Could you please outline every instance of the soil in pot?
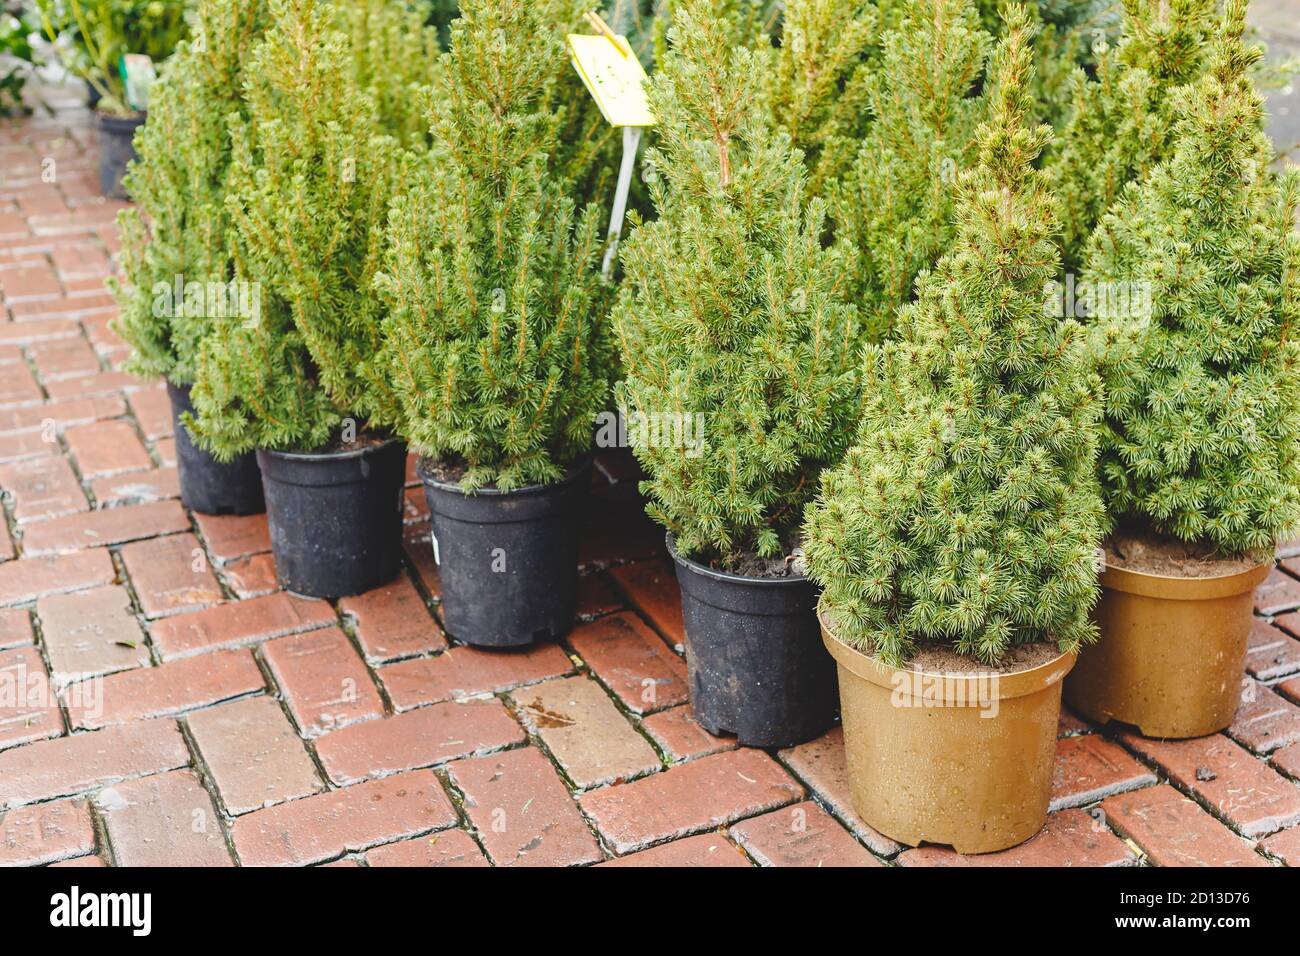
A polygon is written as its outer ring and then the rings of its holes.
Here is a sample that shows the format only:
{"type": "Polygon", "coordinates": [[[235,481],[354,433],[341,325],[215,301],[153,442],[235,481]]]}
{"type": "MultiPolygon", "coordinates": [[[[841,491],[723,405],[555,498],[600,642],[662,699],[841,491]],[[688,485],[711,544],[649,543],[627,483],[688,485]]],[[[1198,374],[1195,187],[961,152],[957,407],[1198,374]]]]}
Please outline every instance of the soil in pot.
{"type": "Polygon", "coordinates": [[[466,494],[460,484],[464,469],[453,464],[422,459],[417,466],[431,514],[431,542],[439,571],[442,623],[450,636],[468,645],[492,648],[515,648],[565,635],[572,627],[576,611],[578,546],[582,515],[590,481],[591,459],[583,458],[558,482],[503,491],[488,486],[466,494]]]}
{"type": "Polygon", "coordinates": [[[363,435],[351,443],[336,442],[330,449],[307,453],[260,450],[255,454],[262,472],[273,555],[279,582],[288,590],[311,597],[335,598],[365,592],[394,578],[400,570],[403,492],[406,446],[398,440],[363,435]]]}
{"type": "Polygon", "coordinates": [[[167,388],[173,412],[175,437],[182,501],[187,508],[204,514],[219,515],[249,515],[265,511],[263,484],[255,453],[250,452],[227,463],[219,462],[209,453],[196,445],[181,419],[183,413],[195,414],[190,396],[191,386],[177,386],[167,382],[167,388]]]}
{"type": "Polygon", "coordinates": [[[124,117],[96,111],[95,115],[98,135],[100,179],[103,196],[125,200],[130,198],[123,185],[123,180],[128,164],[138,158],[133,143],[134,134],[144,123],[146,118],[143,113],[124,117]]]}
{"type": "Polygon", "coordinates": [[[1065,700],[1075,711],[1098,723],[1117,721],[1134,726],[1145,736],[1168,738],[1198,737],[1221,731],[1232,722],[1240,701],[1247,644],[1253,617],[1254,591],[1274,566],[1271,556],[1216,557],[1212,552],[1154,536],[1125,532],[1106,543],[1106,566],[1101,575],[1102,595],[1095,613],[1101,634],[1100,642],[1081,651],[1079,664],[1065,684],[1065,700]]]}
{"type": "Polygon", "coordinates": [[[964,854],[993,852],[1014,846],[1038,833],[1046,819],[1050,799],[1062,681],[1074,663],[1075,654],[1062,654],[1051,643],[1020,647],[997,671],[953,654],[945,670],[930,670],[930,664],[941,663],[950,652],[935,650],[917,657],[910,668],[894,668],[837,640],[831,623],[821,618],[825,645],[837,662],[850,793],[855,810],[872,827],[904,845],[945,844],[964,854]]]}
{"type": "Polygon", "coordinates": [[[668,545],[675,562],[681,594],[692,708],[697,721],[712,734],[735,734],[742,745],[770,748],[792,746],[820,735],[833,724],[840,710],[833,661],[823,647],[816,618],[817,588],[809,578],[792,572],[790,561],[748,561],[742,566],[757,573],[746,575],[721,571],[679,556],[670,536],[668,545]]]}

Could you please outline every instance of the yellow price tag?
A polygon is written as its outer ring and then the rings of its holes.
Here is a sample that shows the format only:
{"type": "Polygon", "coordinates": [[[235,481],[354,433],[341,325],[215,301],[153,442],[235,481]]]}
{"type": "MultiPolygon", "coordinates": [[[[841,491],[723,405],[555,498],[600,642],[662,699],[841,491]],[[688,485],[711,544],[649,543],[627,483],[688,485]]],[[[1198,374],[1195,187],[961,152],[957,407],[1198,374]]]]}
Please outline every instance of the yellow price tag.
{"type": "Polygon", "coordinates": [[[572,62],[606,121],[617,127],[645,127],[654,125],[655,120],[650,110],[644,88],[646,73],[636,56],[631,53],[625,38],[571,34],[568,41],[572,62]]]}

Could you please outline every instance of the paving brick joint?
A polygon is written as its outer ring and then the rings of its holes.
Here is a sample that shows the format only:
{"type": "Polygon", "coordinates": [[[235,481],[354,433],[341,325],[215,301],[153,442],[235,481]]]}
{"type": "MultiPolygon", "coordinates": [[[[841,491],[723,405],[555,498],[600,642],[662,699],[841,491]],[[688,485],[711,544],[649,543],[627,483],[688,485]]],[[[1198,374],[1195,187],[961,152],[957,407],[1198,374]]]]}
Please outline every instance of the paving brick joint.
{"type": "Polygon", "coordinates": [[[406,563],[399,578],[367,594],[332,602],[304,600],[278,589],[264,516],[238,518],[191,515],[179,503],[171,416],[163,387],[120,374],[128,349],[107,326],[116,309],[101,287],[119,248],[113,218],[123,205],[97,196],[95,144],[86,113],[65,103],[54,115],[0,123],[0,485],[5,490],[0,537],[0,678],[22,681],[23,694],[0,696],[0,865],[349,865],[374,866],[638,865],[651,866],[1300,865],[1300,543],[1291,543],[1257,606],[1242,707],[1228,732],[1194,742],[1147,741],[1063,713],[1049,820],[1041,833],[1019,848],[968,858],[941,847],[904,848],[856,817],[849,801],[840,731],[787,750],[762,752],[707,734],[693,720],[688,700],[679,596],[660,533],[640,511],[632,462],[610,455],[594,473],[592,517],[581,550],[580,622],[566,639],[517,654],[496,654],[456,645],[439,626],[438,585],[418,483],[408,468],[406,563]],[[58,156],[56,183],[41,179],[46,156],[58,156]]]}

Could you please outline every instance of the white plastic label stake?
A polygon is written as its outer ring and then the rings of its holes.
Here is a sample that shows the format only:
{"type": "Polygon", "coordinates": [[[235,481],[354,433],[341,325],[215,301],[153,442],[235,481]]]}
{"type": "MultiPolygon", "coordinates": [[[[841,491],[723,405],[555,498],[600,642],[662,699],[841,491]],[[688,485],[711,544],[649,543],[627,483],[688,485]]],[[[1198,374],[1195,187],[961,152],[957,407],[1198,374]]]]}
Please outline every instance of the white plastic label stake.
{"type": "Polygon", "coordinates": [[[602,267],[602,275],[608,279],[611,275],[625,218],[632,176],[635,168],[637,154],[642,136],[642,127],[626,125],[623,129],[623,154],[609,228],[607,247],[602,267]]]}

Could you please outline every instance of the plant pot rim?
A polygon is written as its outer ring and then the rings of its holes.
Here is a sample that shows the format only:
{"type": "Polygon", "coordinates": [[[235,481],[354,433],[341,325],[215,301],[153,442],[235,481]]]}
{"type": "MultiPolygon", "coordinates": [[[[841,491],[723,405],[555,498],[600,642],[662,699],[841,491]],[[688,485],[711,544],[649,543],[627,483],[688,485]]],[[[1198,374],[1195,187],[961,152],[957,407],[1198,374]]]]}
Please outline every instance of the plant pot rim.
{"type": "Polygon", "coordinates": [[[1252,568],[1224,575],[1200,577],[1168,576],[1108,565],[1104,567],[1099,577],[1102,586],[1110,590],[1153,598],[1173,600],[1212,600],[1236,595],[1252,590],[1268,576],[1275,564],[1275,559],[1270,557],[1252,568]]]}
{"type": "Polygon", "coordinates": [[[805,587],[812,581],[807,575],[793,575],[781,578],[750,576],[719,571],[698,563],[681,555],[675,547],[673,536],[670,531],[666,536],[666,542],[669,553],[675,562],[695,574],[720,582],[755,587],[805,587]]]}
{"type": "Polygon", "coordinates": [[[109,112],[96,107],[92,111],[99,121],[106,123],[116,123],[124,125],[131,124],[141,124],[147,120],[148,111],[138,111],[125,115],[109,112]]]}
{"type": "Polygon", "coordinates": [[[564,477],[554,482],[524,486],[507,491],[496,488],[480,488],[473,491],[465,491],[458,482],[446,482],[430,476],[425,465],[429,460],[427,456],[421,455],[417,458],[416,469],[417,476],[425,486],[449,494],[458,494],[465,497],[515,497],[550,493],[554,489],[577,481],[590,470],[592,459],[591,454],[583,454],[576,459],[564,477]]]}
{"type": "Polygon", "coordinates": [[[334,452],[305,452],[262,448],[257,451],[282,460],[307,462],[318,461],[341,461],[360,457],[387,448],[392,445],[401,443],[401,439],[397,437],[392,437],[379,442],[366,445],[360,448],[334,452]]]}
{"type": "Polygon", "coordinates": [[[954,706],[966,701],[981,699],[1011,699],[1031,695],[1062,681],[1076,663],[1078,651],[1061,652],[1056,658],[1036,667],[1008,673],[989,671],[973,673],[951,673],[894,667],[852,647],[838,638],[826,618],[824,609],[819,603],[818,618],[825,645],[838,664],[865,681],[891,691],[907,686],[906,681],[922,678],[939,683],[937,687],[926,688],[927,694],[932,690],[943,693],[944,702],[954,706]],[[991,690],[986,686],[990,677],[997,677],[991,690]]]}

